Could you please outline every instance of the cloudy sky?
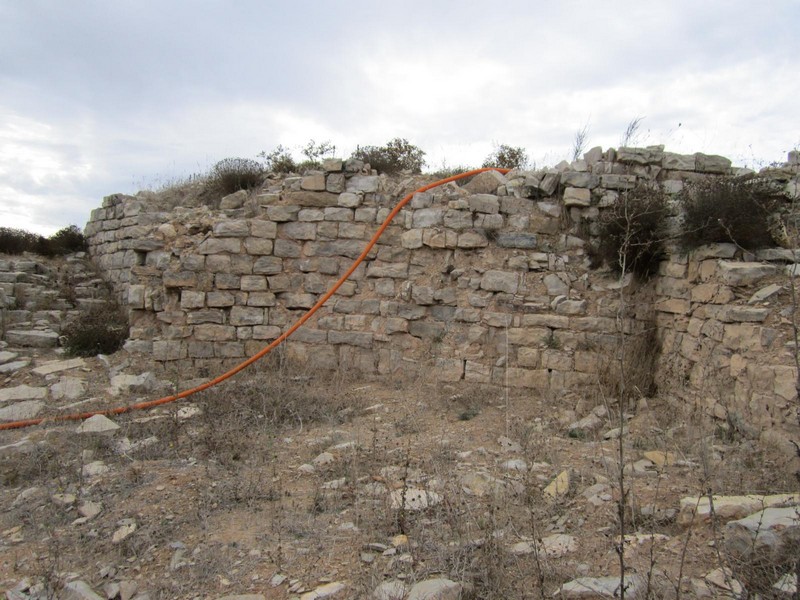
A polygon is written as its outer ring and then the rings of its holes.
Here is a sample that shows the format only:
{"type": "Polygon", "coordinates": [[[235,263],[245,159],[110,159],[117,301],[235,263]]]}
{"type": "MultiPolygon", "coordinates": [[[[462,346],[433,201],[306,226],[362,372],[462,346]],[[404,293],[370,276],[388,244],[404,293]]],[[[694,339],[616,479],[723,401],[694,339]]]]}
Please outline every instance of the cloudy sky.
{"type": "Polygon", "coordinates": [[[670,151],[724,154],[743,167],[785,160],[786,152],[800,145],[800,2],[794,0],[757,2],[733,0],[487,2],[436,0],[418,1],[190,0],[0,0],[0,225],[49,234],[73,222],[82,227],[106,194],[152,189],[209,168],[218,160],[231,156],[252,158],[280,144],[298,149],[311,139],[333,142],[344,157],[359,144],[380,145],[395,137],[403,137],[427,151],[428,167],[479,165],[497,143],[524,147],[538,166],[550,166],[569,156],[575,133],[586,126],[589,146],[618,147],[627,123],[642,117],[637,145],[664,144],[670,151]]]}

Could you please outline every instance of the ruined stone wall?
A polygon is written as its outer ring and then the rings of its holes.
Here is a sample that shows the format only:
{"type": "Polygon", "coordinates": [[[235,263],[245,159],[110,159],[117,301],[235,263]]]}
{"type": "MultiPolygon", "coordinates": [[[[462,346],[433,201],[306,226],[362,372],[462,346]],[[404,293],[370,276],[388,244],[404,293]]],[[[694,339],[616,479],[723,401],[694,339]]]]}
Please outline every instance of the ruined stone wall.
{"type": "MultiPolygon", "coordinates": [[[[793,401],[793,359],[786,346],[789,327],[774,302],[786,300],[785,274],[773,261],[786,261],[786,251],[778,249],[753,257],[727,246],[702,249],[689,258],[676,253],[662,264],[660,277],[632,295],[624,320],[618,319],[620,281],[608,271],[589,269],[585,237],[597,234],[597,215],[640,179],[658,181],[674,196],[688,180],[736,172],[727,158],[702,154],[678,155],[651,148],[589,151],[582,160],[535,172],[483,173],[462,186],[452,183],[415,196],[386,231],[365,262],[316,316],[293,335],[286,349],[292,357],[326,369],[353,369],[382,376],[409,369],[425,369],[438,380],[504,383],[545,393],[596,384],[613,363],[620,327],[631,333],[657,325],[660,348],[657,377],[662,391],[704,399],[714,411],[711,388],[731,393],[730,410],[753,409],[767,423],[766,396],[774,407],[793,401]],[[772,277],[783,290],[749,305],[751,288],[772,277]],[[733,274],[753,270],[765,275],[739,278],[733,274]]],[[[163,363],[187,362],[216,374],[224,362],[237,361],[256,352],[300,317],[352,263],[399,198],[425,182],[412,176],[393,180],[366,171],[358,161],[327,160],[322,171],[271,182],[257,193],[240,192],[222,200],[219,211],[196,205],[169,209],[147,195],[107,197],[86,226],[92,256],[130,311],[132,329],[128,349],[147,352],[163,363]]],[[[795,161],[778,172],[796,193],[798,166],[795,161]]]]}

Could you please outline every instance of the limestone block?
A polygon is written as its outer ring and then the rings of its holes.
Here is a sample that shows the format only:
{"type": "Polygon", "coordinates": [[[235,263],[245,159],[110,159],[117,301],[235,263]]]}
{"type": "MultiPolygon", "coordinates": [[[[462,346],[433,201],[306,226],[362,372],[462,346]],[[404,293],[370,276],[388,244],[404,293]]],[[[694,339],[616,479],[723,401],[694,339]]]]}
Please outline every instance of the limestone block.
{"type": "Polygon", "coordinates": [[[186,343],[180,340],[155,340],[153,343],[153,359],[159,361],[166,361],[179,360],[187,357],[187,348],[186,343]]]}
{"type": "Polygon", "coordinates": [[[245,326],[260,325],[264,323],[264,308],[245,306],[233,306],[230,312],[229,324],[235,326],[245,326]]]}
{"type": "Polygon", "coordinates": [[[694,154],[696,161],[696,169],[698,172],[709,173],[729,173],[731,166],[731,161],[724,157],[716,155],[707,155],[699,152],[694,154]]]}
{"type": "Polygon", "coordinates": [[[548,389],[549,385],[549,379],[547,370],[541,369],[538,370],[530,369],[509,367],[508,369],[497,368],[493,369],[492,381],[496,384],[504,384],[507,376],[508,385],[512,387],[518,387],[542,390],[548,389]]]}
{"type": "Polygon", "coordinates": [[[601,177],[601,186],[610,190],[625,190],[632,189],[636,183],[636,175],[610,174],[603,174],[601,177]]]}
{"type": "Polygon", "coordinates": [[[180,305],[182,309],[190,309],[203,308],[205,305],[205,292],[189,290],[181,290],[180,299],[180,305]]]}
{"type": "Polygon", "coordinates": [[[379,190],[380,176],[372,176],[356,175],[349,178],[346,183],[346,191],[351,192],[373,193],[379,190]]]}
{"type": "Polygon", "coordinates": [[[518,273],[495,270],[489,270],[484,273],[480,283],[480,288],[486,290],[503,292],[515,294],[519,288],[519,277],[518,273]]]}
{"type": "Polygon", "coordinates": [[[507,181],[506,177],[497,171],[486,171],[475,176],[467,183],[462,187],[466,190],[474,194],[494,194],[500,185],[505,185],[507,181]]]}
{"type": "Polygon", "coordinates": [[[326,187],[326,176],[322,173],[314,173],[303,177],[300,182],[300,186],[301,190],[312,191],[325,191],[326,187]]]}
{"type": "MultiPolygon", "coordinates": [[[[302,246],[297,242],[286,239],[276,239],[274,242],[274,246],[273,250],[274,256],[284,258],[297,258],[301,256],[302,252],[302,246]]],[[[305,223],[300,225],[306,225],[305,223]]]]}
{"type": "Polygon", "coordinates": [[[241,277],[240,284],[240,289],[243,291],[252,291],[254,292],[267,290],[267,278],[263,275],[245,275],[241,277]]]}
{"type": "Polygon", "coordinates": [[[458,235],[457,240],[457,247],[470,249],[486,247],[488,245],[488,241],[485,235],[481,232],[473,230],[471,231],[466,231],[458,235]]]}
{"type": "Polygon", "coordinates": [[[684,171],[696,171],[696,159],[695,155],[682,155],[665,151],[664,156],[662,161],[662,165],[664,169],[684,171]]]}
{"type": "MultiPolygon", "coordinates": [[[[299,207],[326,207],[337,206],[339,194],[325,191],[291,191],[283,193],[286,201],[299,207]]],[[[268,210],[268,216],[272,218],[268,210]]]]}
{"type": "Polygon", "coordinates": [[[273,244],[272,240],[268,239],[252,237],[249,237],[244,240],[244,244],[246,252],[251,255],[270,255],[273,251],[273,244]]]}
{"type": "Polygon", "coordinates": [[[592,189],[598,185],[600,180],[599,176],[593,174],[586,171],[579,172],[577,171],[569,171],[561,174],[561,182],[566,186],[577,188],[585,188],[592,189]]]}
{"type": "Polygon", "coordinates": [[[443,224],[444,214],[444,209],[438,208],[428,208],[424,209],[416,210],[412,212],[412,228],[428,228],[443,224]]]}
{"type": "Polygon", "coordinates": [[[701,246],[691,252],[691,259],[697,262],[711,258],[731,258],[735,255],[737,248],[735,244],[729,243],[714,243],[701,246]]]}
{"type": "Polygon", "coordinates": [[[293,221],[297,220],[297,216],[302,207],[294,205],[275,205],[266,207],[266,215],[269,220],[276,223],[293,221]]]}
{"type": "Polygon", "coordinates": [[[565,300],[558,303],[555,310],[556,314],[561,315],[582,315],[586,314],[588,304],[586,300],[565,300]]]}
{"type": "Polygon", "coordinates": [[[474,212],[489,214],[495,214],[499,212],[500,208],[499,200],[497,196],[490,194],[475,194],[467,198],[469,209],[474,212]]]}
{"type": "Polygon", "coordinates": [[[676,314],[689,314],[691,307],[690,301],[678,298],[670,298],[661,300],[655,303],[654,308],[656,311],[676,314]]]}
{"type": "Polygon", "coordinates": [[[724,283],[734,286],[745,286],[754,284],[766,277],[772,276],[778,271],[774,265],[754,262],[736,262],[720,260],[718,266],[720,277],[724,283]]]}
{"type": "Polygon", "coordinates": [[[253,273],[256,274],[270,275],[280,273],[283,271],[283,262],[280,257],[270,256],[262,256],[255,260],[253,267],[253,273]]]}
{"type": "Polygon", "coordinates": [[[236,329],[234,326],[213,324],[200,324],[194,326],[194,336],[196,340],[203,341],[215,341],[236,340],[236,329]]]}
{"type": "Polygon", "coordinates": [[[37,348],[55,348],[58,344],[58,335],[56,332],[49,330],[42,331],[38,330],[8,330],[5,335],[5,339],[10,345],[37,348]]]}
{"type": "MultiPolygon", "coordinates": [[[[305,245],[306,256],[336,257],[341,256],[353,259],[357,258],[361,253],[364,247],[364,243],[358,240],[335,240],[327,242],[310,242],[305,245]]],[[[370,256],[374,255],[371,252],[370,256]]]]}
{"type": "Polygon", "coordinates": [[[589,207],[591,204],[591,190],[583,188],[567,187],[564,192],[563,199],[565,207],[589,207]]]}
{"type": "Polygon", "coordinates": [[[366,276],[368,277],[393,278],[400,278],[405,279],[408,275],[408,264],[403,262],[397,263],[386,263],[379,261],[373,261],[368,264],[366,276]]]}
{"type": "Polygon", "coordinates": [[[729,349],[737,351],[744,351],[746,350],[757,351],[762,349],[761,338],[761,327],[745,324],[726,324],[724,328],[723,344],[729,349]]]}
{"type": "Polygon", "coordinates": [[[330,330],[328,333],[328,342],[332,344],[343,344],[365,348],[372,348],[373,342],[373,334],[370,332],[344,331],[330,330]]]}
{"type": "Polygon", "coordinates": [[[437,358],[435,365],[438,380],[443,381],[452,382],[459,381],[464,378],[465,361],[459,359],[437,358]]]}
{"type": "Polygon", "coordinates": [[[281,335],[281,330],[279,327],[271,325],[255,325],[252,329],[252,338],[258,340],[264,340],[275,339],[281,335]]]}
{"type": "Polygon", "coordinates": [[[193,341],[189,340],[187,347],[187,354],[189,358],[214,358],[214,346],[212,342],[207,342],[193,341]]]}
{"type": "MultiPolygon", "coordinates": [[[[190,325],[205,323],[211,323],[222,324],[224,321],[224,316],[222,310],[218,309],[209,309],[205,310],[193,310],[187,314],[187,323],[190,325]]],[[[186,335],[170,335],[170,337],[186,337],[186,335]]],[[[174,329],[172,333],[176,333],[174,329]]]]}
{"type": "Polygon", "coordinates": [[[417,320],[409,322],[408,331],[410,335],[427,340],[441,340],[445,333],[445,324],[438,322],[433,322],[417,320]]]}
{"type": "Polygon", "coordinates": [[[250,228],[248,220],[226,220],[217,222],[213,225],[213,233],[217,238],[234,237],[245,237],[250,235],[250,228]]]}
{"type": "Polygon", "coordinates": [[[132,285],[128,287],[127,303],[130,308],[135,309],[144,309],[145,285],[132,285]]]}
{"type": "Polygon", "coordinates": [[[276,305],[276,298],[275,294],[271,292],[262,291],[260,292],[249,292],[246,305],[256,307],[271,307],[276,305]]]}
{"type": "Polygon", "coordinates": [[[444,226],[453,229],[459,230],[468,229],[473,227],[473,216],[470,211],[448,209],[444,213],[444,219],[443,217],[444,226]]]}
{"type": "Polygon", "coordinates": [[[250,220],[250,232],[253,237],[273,239],[277,236],[277,223],[271,221],[256,219],[250,220]]]}
{"type": "Polygon", "coordinates": [[[423,229],[411,229],[404,232],[401,236],[401,244],[403,248],[410,249],[416,249],[422,247],[423,243],[423,229]]]}
{"type": "Polygon", "coordinates": [[[717,319],[724,322],[762,322],[770,315],[770,308],[764,308],[748,306],[729,305],[721,307],[717,314],[717,319]]]}
{"type": "Polygon", "coordinates": [[[362,223],[340,222],[338,234],[340,238],[349,239],[365,239],[367,236],[367,232],[366,225],[362,223]]]}
{"type": "Polygon", "coordinates": [[[539,184],[540,191],[546,196],[550,196],[554,194],[560,181],[561,173],[554,169],[547,169],[539,184]]]}
{"type": "Polygon", "coordinates": [[[482,383],[490,383],[491,379],[492,369],[490,366],[474,361],[467,360],[465,363],[465,380],[469,382],[482,383]]]}
{"type": "Polygon", "coordinates": [[[343,160],[339,158],[327,158],[322,160],[322,164],[324,171],[330,173],[337,172],[341,172],[343,169],[343,160]]]}
{"type": "MultiPolygon", "coordinates": [[[[565,329],[570,327],[570,321],[569,317],[550,314],[524,314],[521,318],[521,324],[525,327],[535,327],[557,329],[565,329]]],[[[575,321],[580,322],[582,318],[576,318],[575,321]]],[[[610,321],[614,322],[614,319],[607,319],[610,321]]]]}
{"type": "Polygon", "coordinates": [[[537,236],[532,233],[501,233],[497,235],[496,242],[499,247],[509,248],[532,249],[537,247],[537,236]]]}
{"type": "Polygon", "coordinates": [[[240,358],[244,357],[244,344],[241,342],[214,342],[214,355],[218,358],[240,358]]]}
{"type": "Polygon", "coordinates": [[[232,289],[239,289],[241,276],[224,273],[217,273],[214,278],[216,288],[221,290],[232,289]]]}
{"type": "Polygon", "coordinates": [[[209,238],[202,242],[197,249],[198,253],[207,255],[224,253],[237,254],[241,251],[241,242],[238,238],[230,237],[228,238],[209,238]]]}

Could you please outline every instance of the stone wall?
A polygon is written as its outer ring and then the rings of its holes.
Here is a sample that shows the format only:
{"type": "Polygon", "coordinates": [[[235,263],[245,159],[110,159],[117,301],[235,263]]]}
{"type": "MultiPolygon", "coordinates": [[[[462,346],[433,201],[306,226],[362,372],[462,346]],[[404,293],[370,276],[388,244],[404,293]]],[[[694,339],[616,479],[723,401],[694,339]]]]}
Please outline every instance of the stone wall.
{"type": "MultiPolygon", "coordinates": [[[[788,299],[782,263],[795,260],[793,252],[775,248],[750,257],[729,244],[701,249],[688,258],[675,253],[662,265],[659,277],[645,286],[619,280],[608,271],[589,269],[585,237],[595,235],[597,215],[640,180],[659,181],[672,196],[689,180],[738,172],[726,158],[701,154],[679,155],[653,147],[589,150],[584,159],[533,172],[483,173],[462,186],[453,183],[416,195],[385,232],[369,256],[324,308],[290,338],[287,350],[291,357],[327,369],[352,369],[385,376],[410,369],[425,369],[438,380],[505,383],[543,393],[594,385],[609,371],[622,329],[629,333],[657,326],[659,391],[704,400],[712,410],[753,411],[763,424],[785,413],[794,396],[794,361],[786,345],[790,328],[783,308],[788,299]],[[781,289],[751,301],[750,295],[773,281],[781,289]],[[619,318],[620,285],[627,285],[626,314],[619,318]]],[[[426,182],[417,176],[391,180],[368,171],[358,161],[327,160],[322,171],[272,181],[256,193],[241,192],[222,199],[218,211],[202,206],[166,207],[158,196],[108,196],[85,228],[92,257],[130,311],[132,327],[128,350],[147,352],[163,363],[189,363],[217,374],[223,364],[252,355],[296,321],[349,267],[401,196],[426,182]]],[[[795,152],[786,165],[770,172],[796,196],[799,166],[795,152]]]]}

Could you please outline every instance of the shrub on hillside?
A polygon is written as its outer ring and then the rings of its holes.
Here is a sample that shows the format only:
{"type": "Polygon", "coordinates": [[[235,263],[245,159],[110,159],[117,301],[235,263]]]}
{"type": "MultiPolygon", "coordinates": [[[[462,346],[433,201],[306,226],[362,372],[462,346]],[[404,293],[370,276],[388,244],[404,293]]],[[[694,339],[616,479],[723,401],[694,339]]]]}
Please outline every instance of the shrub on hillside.
{"type": "Polygon", "coordinates": [[[212,168],[209,174],[209,183],[221,193],[225,195],[234,193],[240,190],[248,190],[258,186],[263,182],[264,172],[260,163],[256,160],[241,158],[226,158],[216,163],[212,168]]]}
{"type": "Polygon", "coordinates": [[[109,303],[81,311],[79,317],[68,325],[62,330],[63,344],[68,354],[75,356],[94,356],[98,354],[111,354],[120,349],[128,337],[129,327],[127,319],[118,306],[109,303]]]}
{"type": "Polygon", "coordinates": [[[529,161],[528,155],[524,148],[520,147],[514,147],[504,144],[500,144],[484,161],[481,167],[494,167],[510,169],[518,168],[523,169],[527,168],[529,161]]]}
{"type": "Polygon", "coordinates": [[[604,210],[599,217],[600,239],[596,252],[595,262],[604,262],[617,272],[630,272],[641,279],[646,279],[655,273],[664,255],[664,243],[666,236],[665,222],[670,213],[666,194],[661,187],[653,184],[642,184],[621,194],[616,204],[604,210]]]}
{"type": "Polygon", "coordinates": [[[289,150],[282,145],[278,145],[274,150],[270,152],[263,151],[258,155],[264,160],[266,169],[269,172],[280,174],[286,174],[296,172],[299,170],[296,162],[293,158],[289,150]]]}
{"type": "Polygon", "coordinates": [[[775,245],[771,228],[771,218],[785,198],[772,181],[755,175],[740,176],[721,176],[692,183],[686,186],[679,196],[683,214],[681,245],[688,250],[709,243],[732,242],[741,247],[750,250],[775,245]]]}
{"type": "Polygon", "coordinates": [[[0,227],[0,253],[11,254],[20,254],[26,251],[31,251],[36,246],[38,235],[19,229],[0,227]]]}
{"type": "Polygon", "coordinates": [[[86,250],[85,238],[78,227],[73,224],[60,230],[48,238],[40,235],[19,229],[0,227],[0,253],[13,254],[20,254],[24,252],[30,252],[46,256],[61,255],[86,250]]]}
{"type": "Polygon", "coordinates": [[[63,228],[48,238],[51,246],[51,250],[56,254],[64,254],[85,251],[87,246],[86,240],[80,229],[75,225],[71,225],[63,228]]]}
{"type": "Polygon", "coordinates": [[[392,174],[407,171],[416,174],[420,173],[425,163],[424,158],[425,152],[416,146],[401,138],[395,138],[383,146],[370,146],[358,147],[351,157],[367,163],[374,169],[381,173],[392,174]]]}

